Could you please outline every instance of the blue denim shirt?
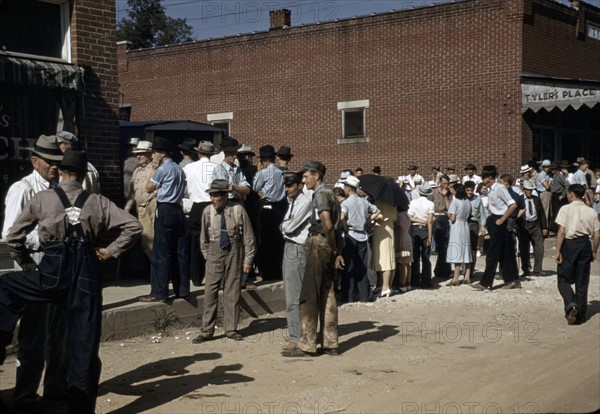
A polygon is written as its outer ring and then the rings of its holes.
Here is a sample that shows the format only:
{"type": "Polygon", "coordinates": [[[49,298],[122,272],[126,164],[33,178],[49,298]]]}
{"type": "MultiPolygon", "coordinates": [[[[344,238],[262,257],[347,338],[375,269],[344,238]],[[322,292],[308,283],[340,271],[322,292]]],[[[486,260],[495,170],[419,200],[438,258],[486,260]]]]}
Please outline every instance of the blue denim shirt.
{"type": "Polygon", "coordinates": [[[157,202],[162,203],[181,203],[183,198],[185,189],[185,175],[182,168],[171,159],[167,157],[152,176],[151,180],[158,189],[157,198],[157,202]]]}

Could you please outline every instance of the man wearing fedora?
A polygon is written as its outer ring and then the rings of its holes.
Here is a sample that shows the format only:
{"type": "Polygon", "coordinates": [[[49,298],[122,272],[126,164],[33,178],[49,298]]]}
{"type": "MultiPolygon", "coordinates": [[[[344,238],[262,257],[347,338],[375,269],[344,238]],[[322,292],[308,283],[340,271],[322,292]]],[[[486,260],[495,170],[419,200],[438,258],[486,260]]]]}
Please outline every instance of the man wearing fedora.
{"type": "Polygon", "coordinates": [[[283,347],[285,351],[297,348],[301,333],[299,313],[299,306],[300,294],[306,266],[306,242],[308,235],[309,220],[312,212],[311,200],[303,193],[302,172],[294,172],[286,171],[284,175],[286,193],[289,205],[284,220],[281,225],[281,231],[285,240],[282,270],[286,300],[287,322],[289,339],[287,344],[283,347]]]}
{"type": "Polygon", "coordinates": [[[476,188],[478,184],[482,182],[482,180],[480,176],[474,173],[478,170],[477,169],[475,165],[471,163],[469,163],[465,165],[464,170],[466,174],[462,179],[461,183],[465,184],[468,180],[474,182],[476,188]]]}
{"type": "Polygon", "coordinates": [[[433,181],[438,184],[443,174],[440,164],[436,162],[431,165],[431,171],[432,169],[431,177],[431,181],[433,181]]]}
{"type": "Polygon", "coordinates": [[[265,145],[258,150],[262,169],[258,171],[254,179],[253,190],[260,196],[260,202],[258,221],[259,226],[258,241],[258,264],[263,280],[281,279],[284,240],[278,228],[283,220],[287,207],[285,188],[282,170],[274,165],[276,153],[272,145],[265,145]]]}
{"type": "Polygon", "coordinates": [[[451,162],[447,164],[446,170],[445,174],[449,176],[456,173],[456,164],[451,162]]]}
{"type": "Polygon", "coordinates": [[[227,136],[221,140],[221,147],[224,155],[224,159],[215,170],[213,174],[213,179],[223,179],[228,181],[229,185],[229,198],[232,202],[243,203],[245,198],[250,192],[251,187],[240,167],[236,164],[238,151],[242,146],[235,138],[227,136]]]}
{"type": "MultiPolygon", "coordinates": [[[[68,365],[68,359],[65,348],[66,344],[66,327],[64,323],[64,309],[52,304],[31,304],[26,305],[21,321],[18,336],[17,368],[16,372],[17,376],[13,397],[15,408],[26,410],[36,410],[35,406],[40,404],[37,392],[46,363],[46,370],[44,381],[44,398],[66,398],[67,391],[66,376],[68,365]]],[[[10,230],[22,213],[25,206],[38,193],[58,185],[59,175],[58,163],[64,158],[55,136],[40,135],[33,148],[27,148],[32,152],[31,161],[33,172],[11,186],[7,193],[5,201],[5,218],[2,231],[2,238],[6,240],[10,230]]],[[[26,236],[24,245],[35,262],[39,263],[43,255],[37,226],[26,236]]],[[[14,270],[22,270],[15,261],[14,270]]]]}
{"type": "Polygon", "coordinates": [[[206,261],[204,306],[203,310],[201,332],[192,343],[201,343],[213,338],[217,317],[219,288],[223,280],[224,333],[227,338],[237,341],[243,340],[242,335],[238,332],[239,310],[239,305],[241,294],[241,274],[250,272],[255,253],[255,246],[254,237],[248,215],[241,204],[231,202],[227,196],[230,191],[230,183],[221,179],[214,179],[207,191],[211,200],[211,206],[203,210],[200,241],[202,254],[206,261]]]}
{"type": "Polygon", "coordinates": [[[420,197],[412,200],[409,205],[408,213],[411,223],[410,233],[413,241],[413,262],[411,270],[411,276],[410,285],[406,288],[433,288],[431,266],[430,260],[431,246],[433,238],[434,204],[429,198],[433,191],[430,186],[429,182],[425,182],[417,187],[420,197]],[[420,269],[420,261],[423,267],[420,269]]]}
{"type": "Polygon", "coordinates": [[[154,235],[154,223],[156,208],[156,192],[148,193],[146,189],[146,185],[153,172],[151,163],[152,151],[152,143],[148,141],[140,141],[133,153],[136,157],[138,161],[138,165],[134,171],[130,181],[130,196],[124,208],[125,211],[130,212],[135,207],[137,215],[143,229],[141,237],[141,246],[148,259],[151,260],[154,235]]]}
{"type": "Polygon", "coordinates": [[[482,168],[482,179],[485,186],[489,188],[488,200],[490,213],[486,221],[486,227],[491,240],[487,249],[485,270],[479,283],[471,285],[474,289],[481,291],[491,289],[498,264],[501,263],[502,277],[505,283],[504,288],[509,289],[521,288],[521,284],[518,280],[518,271],[512,237],[507,227],[508,219],[517,208],[517,204],[505,186],[496,181],[498,171],[494,165],[487,165],[482,168]]]}
{"type": "Polygon", "coordinates": [[[131,137],[128,146],[128,151],[125,159],[123,163],[123,175],[124,195],[124,199],[127,200],[130,198],[131,185],[131,178],[135,169],[138,165],[138,160],[133,152],[136,148],[140,140],[135,137],[131,137]]]}
{"type": "Polygon", "coordinates": [[[546,159],[541,162],[541,168],[542,170],[538,173],[536,183],[536,189],[543,206],[547,222],[548,221],[550,212],[551,194],[550,189],[552,177],[551,178],[550,172],[551,160],[546,159]]]}
{"type": "Polygon", "coordinates": [[[287,146],[282,145],[276,153],[275,163],[276,167],[286,172],[289,168],[289,164],[293,156],[291,152],[291,148],[287,146]]]}
{"type": "Polygon", "coordinates": [[[209,141],[201,141],[195,149],[199,157],[198,161],[193,162],[185,166],[184,171],[186,178],[186,186],[188,198],[193,203],[186,224],[186,236],[187,256],[189,260],[189,270],[192,283],[196,286],[201,285],[205,272],[205,261],[203,257],[200,253],[200,244],[201,220],[204,209],[210,205],[210,197],[207,192],[213,179],[213,173],[218,166],[210,161],[210,157],[215,154],[214,144],[209,141]]]}
{"type": "Polygon", "coordinates": [[[369,264],[368,240],[369,236],[365,228],[366,223],[380,213],[376,206],[357,194],[360,182],[357,177],[350,175],[344,180],[344,190],[347,197],[341,204],[341,220],[346,230],[344,240],[343,255],[345,267],[342,275],[341,292],[342,303],[353,302],[357,299],[361,302],[367,302],[371,300],[372,296],[367,275],[369,264]]]}
{"type": "Polygon", "coordinates": [[[524,220],[520,222],[520,227],[518,232],[519,242],[519,248],[521,260],[521,265],[523,272],[523,276],[534,275],[541,275],[544,251],[544,238],[548,234],[547,222],[541,200],[536,196],[532,194],[537,185],[531,180],[527,180],[523,182],[523,187],[525,206],[525,213],[524,220]],[[530,244],[533,245],[534,253],[534,260],[533,273],[531,272],[530,255],[530,244]]]}
{"type": "Polygon", "coordinates": [[[188,298],[190,291],[190,281],[188,260],[186,256],[185,235],[185,217],[182,206],[182,202],[185,190],[185,175],[182,169],[172,159],[173,144],[167,139],[156,136],[154,140],[152,150],[152,174],[146,184],[146,190],[150,193],[157,191],[157,211],[154,226],[154,235],[151,266],[151,291],[149,295],[139,298],[140,302],[166,302],[169,297],[169,279],[171,279],[175,296],[179,298],[188,298]]]}
{"type": "Polygon", "coordinates": [[[415,190],[418,181],[423,182],[423,177],[419,174],[417,174],[418,165],[414,163],[410,163],[412,164],[409,164],[407,170],[408,168],[409,173],[406,177],[408,180],[410,188],[411,191],[415,190]]]}
{"type": "Polygon", "coordinates": [[[197,160],[195,148],[197,144],[195,138],[185,138],[182,144],[179,144],[178,147],[183,158],[178,165],[183,169],[187,165],[197,160]]]}
{"type": "MultiPolygon", "coordinates": [[[[136,241],[142,230],[138,220],[118,207],[105,197],[83,191],[82,184],[89,168],[85,152],[67,150],[60,164],[62,179],[59,187],[38,192],[25,206],[22,213],[11,228],[7,240],[11,255],[24,270],[0,276],[0,364],[4,362],[5,346],[9,343],[17,322],[22,314],[23,306],[30,303],[55,303],[64,307],[67,330],[67,340],[64,349],[68,354],[68,413],[94,414],[101,368],[101,363],[98,354],[101,331],[102,309],[102,280],[101,269],[98,262],[118,257],[136,241]],[[47,250],[53,250],[56,255],[46,254],[38,264],[34,261],[26,247],[27,233],[37,225],[40,244],[47,250]],[[106,247],[99,247],[98,243],[105,238],[109,231],[113,233],[113,241],[106,247]],[[60,251],[60,263],[56,258],[60,251]]],[[[32,408],[23,411],[29,413],[39,412],[32,408]]]]}
{"type": "MultiPolygon", "coordinates": [[[[100,194],[101,190],[98,170],[88,161],[88,168],[83,185],[83,189],[96,194],[100,194]]],[[[79,149],[79,144],[77,136],[68,131],[61,131],[56,134],[56,136],[60,149],[64,153],[68,149],[79,149]]]]}

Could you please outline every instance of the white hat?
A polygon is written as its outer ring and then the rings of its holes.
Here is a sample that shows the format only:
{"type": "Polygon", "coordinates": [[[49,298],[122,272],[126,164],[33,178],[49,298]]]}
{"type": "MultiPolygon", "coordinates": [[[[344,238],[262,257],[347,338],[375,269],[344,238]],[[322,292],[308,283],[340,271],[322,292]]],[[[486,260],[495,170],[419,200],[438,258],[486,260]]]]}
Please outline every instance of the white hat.
{"type": "Polygon", "coordinates": [[[360,186],[360,181],[357,177],[350,175],[345,179],[344,184],[348,185],[355,188],[359,188],[360,186]]]}
{"type": "Polygon", "coordinates": [[[432,189],[439,187],[438,183],[436,182],[438,181],[433,180],[432,181],[428,181],[429,184],[432,189]]]}
{"type": "Polygon", "coordinates": [[[135,154],[140,154],[152,152],[152,142],[146,141],[139,141],[136,149],[132,151],[135,154]]]}
{"type": "Polygon", "coordinates": [[[520,174],[524,174],[530,171],[531,171],[532,168],[528,165],[526,164],[520,167],[520,174]]]}
{"type": "Polygon", "coordinates": [[[133,137],[131,138],[130,139],[129,144],[130,146],[134,145],[132,146],[137,146],[140,140],[139,138],[133,137]]]}
{"type": "Polygon", "coordinates": [[[530,180],[525,180],[523,183],[523,188],[525,189],[532,190],[536,189],[536,185],[530,180]]]}
{"type": "Polygon", "coordinates": [[[550,167],[551,163],[552,162],[548,159],[546,159],[542,161],[541,166],[544,167],[550,167]]]}
{"type": "Polygon", "coordinates": [[[340,180],[344,180],[348,177],[351,176],[351,172],[349,171],[342,171],[340,175],[340,180]]]}
{"type": "Polygon", "coordinates": [[[432,194],[432,191],[430,183],[426,181],[422,184],[418,186],[417,187],[419,194],[422,195],[426,196],[432,194]]]}
{"type": "Polygon", "coordinates": [[[459,182],[459,178],[458,175],[454,174],[451,174],[447,177],[449,177],[449,183],[455,183],[459,182]]]}

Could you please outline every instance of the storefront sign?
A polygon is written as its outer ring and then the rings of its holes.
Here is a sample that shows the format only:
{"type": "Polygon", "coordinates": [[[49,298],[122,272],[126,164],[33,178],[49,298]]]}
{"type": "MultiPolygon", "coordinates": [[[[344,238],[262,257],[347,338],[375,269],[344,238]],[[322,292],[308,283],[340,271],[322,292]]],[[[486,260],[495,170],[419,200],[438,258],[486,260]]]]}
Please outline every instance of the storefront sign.
{"type": "Polygon", "coordinates": [[[588,34],[587,32],[588,37],[593,39],[600,40],[600,27],[590,23],[589,22],[587,26],[588,30],[588,34]]]}
{"type": "Polygon", "coordinates": [[[522,111],[524,112],[531,108],[535,113],[543,107],[549,111],[557,107],[561,110],[563,110],[570,106],[575,109],[579,109],[583,104],[591,108],[600,101],[600,86],[584,86],[578,87],[561,84],[543,83],[522,83],[522,111]]]}

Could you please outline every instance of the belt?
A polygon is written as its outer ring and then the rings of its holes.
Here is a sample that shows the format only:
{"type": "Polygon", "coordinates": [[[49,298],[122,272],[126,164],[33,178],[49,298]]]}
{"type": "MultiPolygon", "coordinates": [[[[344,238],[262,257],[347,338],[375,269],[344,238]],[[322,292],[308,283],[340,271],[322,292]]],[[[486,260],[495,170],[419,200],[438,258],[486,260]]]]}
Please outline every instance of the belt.
{"type": "Polygon", "coordinates": [[[160,206],[161,205],[168,205],[181,207],[183,206],[179,203],[170,203],[162,202],[158,202],[156,203],[160,206]]]}
{"type": "Polygon", "coordinates": [[[309,237],[315,236],[319,236],[326,237],[325,234],[320,233],[316,232],[309,232],[309,237]]]}
{"type": "Polygon", "coordinates": [[[428,226],[424,224],[420,224],[418,223],[416,224],[412,224],[412,226],[417,227],[426,227],[428,226]]]}
{"type": "Polygon", "coordinates": [[[479,223],[479,219],[470,219],[470,222],[477,223],[479,223]]]}
{"type": "Polygon", "coordinates": [[[261,205],[274,205],[279,204],[283,202],[285,198],[284,199],[274,202],[266,200],[261,199],[260,202],[261,205]]]}
{"type": "Polygon", "coordinates": [[[444,216],[447,214],[445,213],[434,213],[434,216],[444,216]]]}

